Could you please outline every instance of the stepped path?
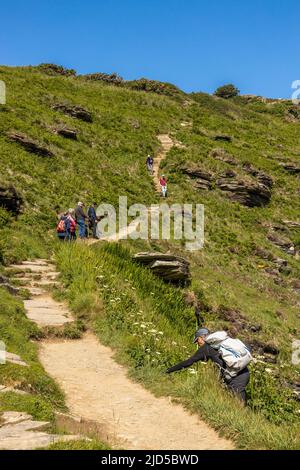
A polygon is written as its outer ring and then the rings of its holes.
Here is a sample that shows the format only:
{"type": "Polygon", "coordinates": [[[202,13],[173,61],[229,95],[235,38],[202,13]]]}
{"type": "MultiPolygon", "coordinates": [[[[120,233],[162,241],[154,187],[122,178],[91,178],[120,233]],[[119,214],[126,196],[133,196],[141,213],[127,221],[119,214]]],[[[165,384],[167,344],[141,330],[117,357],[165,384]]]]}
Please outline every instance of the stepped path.
{"type": "Polygon", "coordinates": [[[156,191],[160,193],[161,192],[160,183],[159,171],[161,163],[166,157],[168,153],[173,147],[175,145],[173,141],[170,137],[169,135],[158,135],[157,137],[161,144],[161,150],[154,159],[153,174],[154,181],[156,189],[156,191]]]}
{"type": "MultiPolygon", "coordinates": [[[[233,449],[232,443],[222,438],[212,429],[195,415],[189,414],[182,406],[175,404],[169,398],[157,398],[140,385],[133,382],[127,377],[126,369],[115,362],[112,350],[100,344],[96,337],[90,331],[79,340],[45,340],[40,343],[40,360],[46,371],[58,382],[65,394],[67,404],[71,413],[86,420],[92,420],[105,429],[107,440],[117,448],[136,450],[140,449],[167,450],[218,449],[233,449]]],[[[47,284],[57,282],[53,266],[45,261],[36,261],[17,266],[24,273],[21,278],[26,286],[32,291],[31,298],[25,304],[28,318],[41,326],[52,325],[61,326],[73,320],[65,305],[52,299],[46,290],[47,284]],[[40,279],[35,279],[37,274],[40,279]]]]}

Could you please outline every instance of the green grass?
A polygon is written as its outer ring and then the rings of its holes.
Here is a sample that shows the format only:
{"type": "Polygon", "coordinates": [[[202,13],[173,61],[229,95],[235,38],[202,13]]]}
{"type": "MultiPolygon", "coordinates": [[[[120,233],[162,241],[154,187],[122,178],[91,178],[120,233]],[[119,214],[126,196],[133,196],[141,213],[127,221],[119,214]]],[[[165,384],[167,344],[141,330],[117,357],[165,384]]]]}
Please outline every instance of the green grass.
{"type": "Polygon", "coordinates": [[[31,414],[35,418],[41,420],[52,420],[54,409],[65,410],[64,399],[63,394],[55,383],[45,372],[38,360],[38,344],[31,341],[39,336],[38,328],[26,318],[24,308],[21,301],[14,298],[3,289],[0,288],[0,336],[6,347],[6,351],[17,354],[28,364],[28,368],[19,365],[8,363],[0,366],[0,384],[17,388],[29,393],[26,395],[20,395],[13,393],[0,394],[0,411],[7,411],[12,410],[19,411],[25,411],[31,414]]]}
{"type": "Polygon", "coordinates": [[[189,371],[185,371],[168,377],[165,373],[166,368],[193,353],[195,347],[190,343],[196,325],[193,311],[185,306],[183,299],[183,291],[165,284],[150,273],[132,262],[130,251],[123,246],[103,244],[92,249],[81,245],[66,245],[59,248],[56,255],[58,264],[66,289],[65,293],[75,314],[82,315],[81,307],[87,295],[91,295],[85,314],[86,319],[93,322],[94,330],[102,342],[115,348],[117,360],[127,366],[133,379],[143,384],[158,396],[167,395],[179,400],[189,409],[197,413],[222,434],[234,440],[239,448],[256,449],[295,449],[299,446],[298,405],[289,392],[283,390],[275,380],[257,366],[252,375],[255,379],[255,384],[251,383],[247,391],[250,407],[245,408],[221,386],[216,369],[211,365],[200,364],[189,371]]]}

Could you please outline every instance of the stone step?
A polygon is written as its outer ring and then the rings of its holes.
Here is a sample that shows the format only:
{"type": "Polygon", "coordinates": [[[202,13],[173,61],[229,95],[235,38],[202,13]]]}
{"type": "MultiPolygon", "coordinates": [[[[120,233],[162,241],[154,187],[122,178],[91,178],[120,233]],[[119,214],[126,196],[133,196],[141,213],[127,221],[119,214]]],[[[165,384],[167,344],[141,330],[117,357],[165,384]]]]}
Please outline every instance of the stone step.
{"type": "Polygon", "coordinates": [[[38,448],[47,447],[56,442],[75,440],[82,439],[82,437],[78,435],[56,435],[45,432],[49,427],[51,423],[44,421],[35,421],[28,413],[12,412],[6,412],[2,414],[1,418],[4,422],[0,426],[0,450],[33,450],[38,448]]]}

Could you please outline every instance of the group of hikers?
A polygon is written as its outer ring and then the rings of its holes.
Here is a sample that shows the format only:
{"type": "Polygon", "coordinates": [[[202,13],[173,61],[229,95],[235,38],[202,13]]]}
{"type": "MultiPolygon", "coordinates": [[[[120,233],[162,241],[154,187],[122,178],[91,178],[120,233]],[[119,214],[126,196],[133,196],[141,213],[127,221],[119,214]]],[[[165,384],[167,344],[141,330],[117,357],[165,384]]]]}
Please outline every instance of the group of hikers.
{"type": "Polygon", "coordinates": [[[57,232],[58,238],[63,241],[73,241],[77,239],[77,235],[76,231],[78,226],[78,236],[80,239],[91,238],[97,238],[97,224],[99,220],[96,213],[97,203],[93,203],[93,204],[89,206],[87,212],[86,212],[84,203],[79,201],[75,209],[71,208],[68,211],[58,215],[57,232]]]}
{"type": "MultiPolygon", "coordinates": [[[[164,198],[168,196],[167,181],[165,175],[162,175],[159,180],[161,190],[161,194],[164,198]]],[[[154,160],[152,156],[150,155],[148,155],[146,161],[146,166],[148,171],[151,176],[153,176],[154,172],[154,160]]]]}

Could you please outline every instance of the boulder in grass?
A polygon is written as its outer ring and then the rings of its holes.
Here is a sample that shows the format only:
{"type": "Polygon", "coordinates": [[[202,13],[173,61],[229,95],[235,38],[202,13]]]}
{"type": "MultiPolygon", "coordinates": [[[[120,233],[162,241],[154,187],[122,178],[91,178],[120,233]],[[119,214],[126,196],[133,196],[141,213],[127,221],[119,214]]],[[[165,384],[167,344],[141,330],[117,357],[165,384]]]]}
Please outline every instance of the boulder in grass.
{"type": "Polygon", "coordinates": [[[154,274],[160,277],[166,281],[175,282],[186,282],[190,280],[189,262],[183,258],[171,254],[155,253],[145,252],[147,253],[139,253],[134,256],[134,260],[150,269],[154,274]]]}
{"type": "Polygon", "coordinates": [[[44,157],[53,157],[54,155],[52,151],[47,147],[36,141],[30,138],[24,134],[16,132],[12,132],[8,134],[8,136],[10,140],[15,142],[21,146],[27,151],[41,156],[44,157]]]}
{"type": "Polygon", "coordinates": [[[217,182],[217,187],[221,190],[227,192],[228,196],[233,201],[238,202],[243,205],[249,207],[262,207],[268,204],[271,198],[271,189],[260,183],[249,183],[245,181],[238,180],[226,179],[219,179],[217,182]]]}
{"type": "Polygon", "coordinates": [[[73,140],[77,140],[77,132],[76,130],[65,127],[63,127],[55,129],[56,134],[57,134],[65,138],[73,140]]]}

